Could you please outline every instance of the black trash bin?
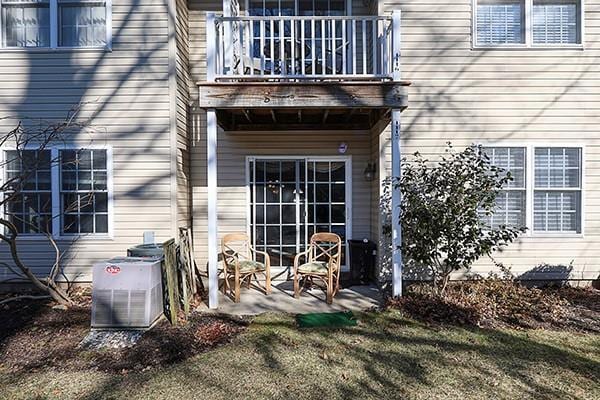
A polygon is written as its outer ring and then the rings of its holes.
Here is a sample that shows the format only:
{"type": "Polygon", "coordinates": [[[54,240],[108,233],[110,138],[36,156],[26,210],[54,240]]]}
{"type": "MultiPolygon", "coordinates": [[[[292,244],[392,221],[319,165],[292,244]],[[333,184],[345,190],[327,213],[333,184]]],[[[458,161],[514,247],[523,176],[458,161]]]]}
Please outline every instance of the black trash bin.
{"type": "Polygon", "coordinates": [[[349,275],[345,281],[345,286],[366,284],[374,281],[375,277],[376,253],[377,248],[376,244],[372,241],[364,239],[365,240],[348,240],[349,250],[349,262],[350,270],[349,275]]]}

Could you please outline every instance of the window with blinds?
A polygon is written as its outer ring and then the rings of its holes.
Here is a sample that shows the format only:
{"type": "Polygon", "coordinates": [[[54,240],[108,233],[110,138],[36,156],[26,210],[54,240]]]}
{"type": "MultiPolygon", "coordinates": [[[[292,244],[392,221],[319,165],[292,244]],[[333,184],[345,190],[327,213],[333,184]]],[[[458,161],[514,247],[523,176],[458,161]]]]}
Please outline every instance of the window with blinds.
{"type": "Polygon", "coordinates": [[[581,209],[581,163],[581,148],[569,148],[554,147],[550,148],[535,148],[534,206],[534,232],[561,232],[580,233],[581,209]]]}
{"type": "Polygon", "coordinates": [[[523,2],[517,1],[518,2],[503,0],[488,0],[486,1],[479,1],[477,7],[477,19],[476,24],[477,44],[484,45],[517,44],[524,43],[524,20],[524,6],[523,2]]]}
{"type": "Polygon", "coordinates": [[[533,1],[533,42],[536,44],[574,44],[579,43],[578,34],[578,4],[575,2],[561,1],[533,1]]]}
{"type": "Polygon", "coordinates": [[[526,214],[526,147],[486,147],[484,151],[492,164],[510,173],[513,179],[505,184],[504,188],[498,194],[496,198],[496,208],[494,214],[485,218],[488,225],[493,228],[497,228],[501,226],[518,227],[525,226],[526,222],[525,214],[526,214]]]}
{"type": "Polygon", "coordinates": [[[555,45],[582,45],[582,0],[477,0],[474,19],[474,45],[487,47],[492,46],[518,46],[525,47],[555,45]]]}

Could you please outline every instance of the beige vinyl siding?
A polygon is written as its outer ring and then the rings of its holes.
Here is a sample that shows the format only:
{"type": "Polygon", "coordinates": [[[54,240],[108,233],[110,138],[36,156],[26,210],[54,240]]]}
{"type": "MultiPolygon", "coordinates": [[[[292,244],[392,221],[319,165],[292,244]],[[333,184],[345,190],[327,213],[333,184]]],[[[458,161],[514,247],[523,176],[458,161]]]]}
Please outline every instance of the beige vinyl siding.
{"type": "MultiPolygon", "coordinates": [[[[409,90],[409,107],[402,115],[403,153],[408,154],[417,150],[431,157],[440,154],[448,140],[459,148],[474,142],[494,143],[500,146],[504,143],[528,143],[539,146],[551,143],[583,144],[585,148],[584,237],[524,237],[494,257],[518,273],[524,273],[543,263],[567,265],[572,261],[574,269],[571,274],[572,279],[592,279],[600,275],[600,172],[600,120],[597,116],[600,108],[600,48],[598,44],[600,0],[584,0],[585,13],[585,50],[553,49],[512,50],[508,49],[471,49],[471,0],[433,1],[404,1],[382,0],[380,4],[383,12],[388,13],[397,8],[402,10],[402,77],[413,82],[409,90]]],[[[484,260],[474,268],[474,273],[486,273],[493,268],[489,260],[484,260]]],[[[389,164],[390,151],[387,147],[387,159],[389,164]]]]}
{"type": "MultiPolygon", "coordinates": [[[[167,2],[162,0],[139,1],[113,0],[113,51],[86,50],[64,51],[46,51],[39,49],[16,51],[0,50],[0,116],[27,117],[58,120],[64,118],[71,107],[85,101],[81,117],[90,119],[96,132],[92,136],[80,135],[77,141],[82,145],[108,145],[113,149],[114,195],[114,237],[110,239],[81,238],[75,242],[65,241],[59,242],[65,253],[65,273],[70,280],[89,281],[92,262],[99,259],[125,254],[126,248],[141,242],[143,231],[154,231],[158,240],[164,240],[172,236],[171,182],[171,155],[170,124],[168,22],[167,2]]],[[[23,259],[37,274],[44,275],[53,262],[53,255],[45,240],[22,240],[20,249],[23,259]]],[[[0,267],[0,281],[14,278],[7,269],[0,267]]],[[[14,126],[14,120],[0,120],[0,129],[6,130],[14,126]]],[[[8,261],[7,247],[0,247],[0,261],[8,261]]]]}
{"type": "Polygon", "coordinates": [[[190,155],[190,151],[188,131],[190,94],[190,90],[192,83],[190,78],[189,59],[189,12],[186,0],[175,0],[177,9],[175,29],[176,35],[176,46],[177,108],[176,119],[177,141],[177,203],[178,227],[191,227],[191,216],[190,155]]]}

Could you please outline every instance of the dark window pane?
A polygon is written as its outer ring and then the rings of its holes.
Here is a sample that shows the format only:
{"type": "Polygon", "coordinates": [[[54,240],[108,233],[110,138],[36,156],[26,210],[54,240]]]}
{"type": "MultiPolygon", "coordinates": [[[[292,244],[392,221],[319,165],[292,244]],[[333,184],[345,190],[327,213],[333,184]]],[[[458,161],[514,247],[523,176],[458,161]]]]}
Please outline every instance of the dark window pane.
{"type": "Polygon", "coordinates": [[[255,189],[255,202],[258,203],[263,203],[264,201],[264,192],[265,188],[263,184],[256,184],[255,189]]]}
{"type": "Polygon", "coordinates": [[[43,213],[51,213],[52,209],[52,205],[51,194],[49,193],[47,194],[40,194],[39,197],[39,202],[40,206],[39,211],[43,213]]]}
{"type": "Polygon", "coordinates": [[[264,224],[264,209],[262,205],[256,205],[254,208],[256,212],[256,217],[255,223],[258,224],[264,224]]]}
{"type": "Polygon", "coordinates": [[[316,187],[316,197],[315,201],[318,202],[329,202],[329,184],[317,184],[316,187]]]}
{"type": "Polygon", "coordinates": [[[63,150],[65,151],[61,151],[61,160],[62,168],[67,170],[71,169],[75,169],[75,167],[77,159],[76,155],[76,151],[72,150],[63,150]]]}
{"type": "Polygon", "coordinates": [[[345,164],[342,162],[332,162],[331,167],[331,180],[334,181],[344,182],[345,180],[345,164]]]}
{"type": "Polygon", "coordinates": [[[88,193],[80,195],[80,196],[79,202],[80,200],[80,212],[88,213],[92,213],[93,211],[94,199],[94,195],[92,194],[86,194],[88,193]]]}
{"type": "Polygon", "coordinates": [[[15,195],[7,204],[7,211],[10,213],[22,213],[23,211],[23,204],[22,202],[23,200],[21,195],[15,195]]]}
{"type": "Polygon", "coordinates": [[[265,163],[266,173],[266,181],[269,182],[279,182],[280,180],[280,175],[279,162],[267,162],[265,163]]]}
{"type": "Polygon", "coordinates": [[[91,170],[92,166],[91,159],[91,151],[89,150],[80,150],[78,154],[78,168],[81,170],[91,170]]]}
{"type": "Polygon", "coordinates": [[[296,163],[294,162],[282,162],[281,165],[282,172],[282,176],[281,178],[283,182],[295,182],[296,180],[296,163]]]}
{"type": "Polygon", "coordinates": [[[296,206],[294,205],[286,205],[282,206],[282,223],[287,224],[294,224],[296,220],[296,206]]]}
{"type": "Polygon", "coordinates": [[[106,172],[102,172],[96,171],[94,173],[94,190],[106,190],[107,188],[107,176],[106,172]]]}
{"type": "Polygon", "coordinates": [[[278,203],[280,200],[280,188],[278,184],[267,184],[266,191],[266,202],[271,203],[278,203]]]}
{"type": "Polygon", "coordinates": [[[329,163],[325,162],[319,162],[315,163],[315,180],[321,182],[325,182],[329,181],[329,163]]]}
{"type": "Polygon", "coordinates": [[[40,171],[37,173],[38,185],[38,190],[51,190],[51,176],[49,171],[40,171]]]}
{"type": "Polygon", "coordinates": [[[280,242],[280,228],[278,227],[268,227],[266,228],[267,234],[267,245],[272,245],[281,243],[280,242]]]}
{"type": "Polygon", "coordinates": [[[64,217],[64,221],[63,232],[71,234],[72,233],[78,233],[78,219],[76,215],[65,215],[64,217]]]}
{"type": "Polygon", "coordinates": [[[295,201],[295,185],[291,184],[286,184],[282,185],[282,202],[286,203],[290,203],[295,201]]]}
{"type": "Polygon", "coordinates": [[[345,185],[343,184],[333,184],[331,188],[332,192],[332,196],[331,201],[334,202],[345,202],[345,185]]]}
{"type": "Polygon", "coordinates": [[[317,205],[316,207],[315,205],[316,211],[316,222],[319,223],[328,223],[329,221],[329,206],[327,205],[317,205]]]}
{"type": "Polygon", "coordinates": [[[92,190],[92,179],[91,172],[83,171],[80,170],[78,173],[78,190],[81,190],[88,191],[92,190]]]}
{"type": "Polygon", "coordinates": [[[76,172],[68,171],[63,171],[62,176],[62,190],[67,191],[73,191],[77,190],[76,177],[76,172]]]}
{"type": "Polygon", "coordinates": [[[79,196],[75,193],[67,193],[63,194],[63,212],[68,213],[76,213],[79,207],[79,196]]]}
{"type": "Polygon", "coordinates": [[[345,205],[334,205],[332,206],[331,207],[331,222],[334,223],[344,223],[345,221],[345,205]]]}
{"type": "Polygon", "coordinates": [[[279,224],[280,222],[280,214],[279,216],[280,209],[279,205],[270,205],[266,207],[266,219],[268,224],[279,224]]]}
{"type": "Polygon", "coordinates": [[[296,227],[294,226],[283,226],[282,229],[282,244],[287,245],[295,245],[296,241],[296,227]]]}
{"type": "Polygon", "coordinates": [[[108,233],[108,216],[106,215],[96,215],[96,233],[108,233]]]}
{"type": "Polygon", "coordinates": [[[94,150],[93,153],[93,168],[96,169],[103,169],[103,170],[107,169],[107,159],[106,150],[94,150]]]}
{"type": "Polygon", "coordinates": [[[81,229],[81,233],[92,233],[94,232],[93,228],[94,222],[94,217],[91,215],[81,215],[80,217],[81,229]]]}

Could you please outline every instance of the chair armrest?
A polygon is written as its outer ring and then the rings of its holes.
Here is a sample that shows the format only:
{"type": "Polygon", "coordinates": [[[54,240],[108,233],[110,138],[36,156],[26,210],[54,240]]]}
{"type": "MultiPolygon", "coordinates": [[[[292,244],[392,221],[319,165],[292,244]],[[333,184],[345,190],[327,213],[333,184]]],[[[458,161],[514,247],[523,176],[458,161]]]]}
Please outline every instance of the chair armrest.
{"type": "Polygon", "coordinates": [[[305,258],[310,253],[311,249],[309,248],[303,252],[296,254],[296,256],[294,258],[294,274],[296,274],[299,263],[300,258],[304,256],[305,258]]]}
{"type": "Polygon", "coordinates": [[[249,244],[249,249],[254,253],[255,261],[256,259],[256,254],[260,254],[264,256],[264,260],[265,266],[266,268],[270,268],[270,255],[266,252],[257,250],[253,247],[250,245],[249,244]]]}

